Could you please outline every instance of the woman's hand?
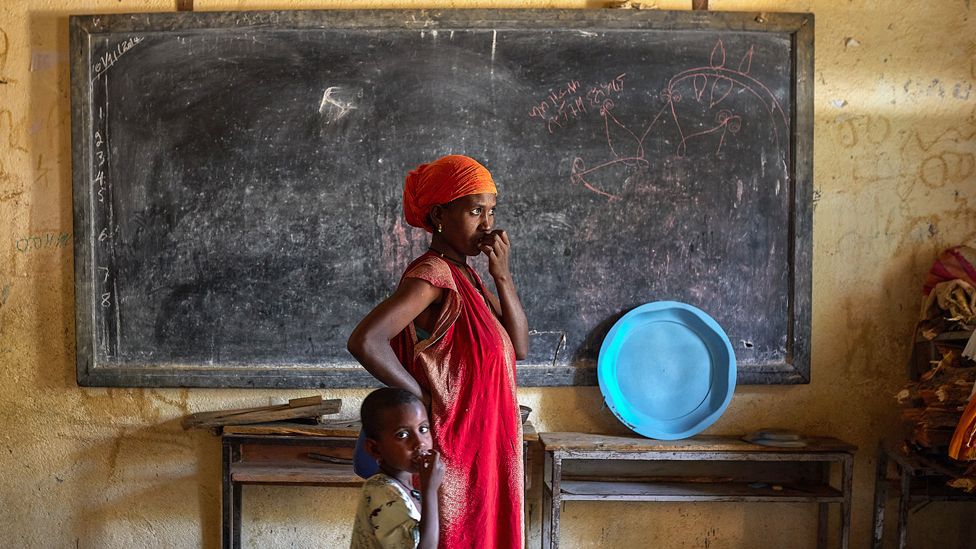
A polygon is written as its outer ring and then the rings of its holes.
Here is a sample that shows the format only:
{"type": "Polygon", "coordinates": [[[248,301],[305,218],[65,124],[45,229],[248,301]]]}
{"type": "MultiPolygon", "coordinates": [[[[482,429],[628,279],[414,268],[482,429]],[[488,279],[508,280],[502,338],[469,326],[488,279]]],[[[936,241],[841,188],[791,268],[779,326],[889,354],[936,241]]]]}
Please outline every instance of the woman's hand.
{"type": "Polygon", "coordinates": [[[488,258],[488,266],[489,274],[495,279],[504,278],[502,279],[510,278],[509,259],[509,255],[511,246],[509,238],[504,230],[494,230],[483,237],[480,244],[480,249],[488,258]]]}
{"type": "Polygon", "coordinates": [[[483,237],[480,246],[483,253],[488,256],[490,274],[494,280],[498,296],[497,300],[489,291],[486,296],[495,314],[501,321],[513,344],[516,359],[526,358],[528,353],[528,329],[524,311],[518,297],[509,267],[509,261],[511,245],[508,235],[502,230],[495,230],[483,237]]]}

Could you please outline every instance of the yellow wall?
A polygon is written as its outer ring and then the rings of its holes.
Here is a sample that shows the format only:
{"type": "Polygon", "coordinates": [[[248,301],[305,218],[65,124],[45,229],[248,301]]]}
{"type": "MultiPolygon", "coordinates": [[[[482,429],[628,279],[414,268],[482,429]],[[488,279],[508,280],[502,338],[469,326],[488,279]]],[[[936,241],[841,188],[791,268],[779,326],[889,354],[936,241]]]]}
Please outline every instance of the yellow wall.
{"type": "MultiPolygon", "coordinates": [[[[938,249],[976,239],[976,10],[969,0],[711,0],[712,10],[815,12],[816,16],[814,220],[812,383],[803,386],[739,387],[729,408],[708,433],[740,433],[768,425],[845,438],[861,447],[856,459],[852,547],[868,546],[875,446],[880,437],[899,432],[898,411],[892,396],[902,384],[921,279],[938,249]]],[[[179,417],[199,410],[268,404],[270,396],[302,396],[310,391],[135,389],[81,389],[75,384],[70,155],[70,110],[67,39],[69,14],[174,10],[176,0],[5,0],[0,7],[0,425],[0,545],[15,547],[217,547],[219,542],[219,445],[209,433],[181,431],[179,417]]],[[[571,504],[565,506],[563,547],[646,547],[813,548],[816,510],[812,505],[571,504]]],[[[246,488],[244,542],[251,547],[340,547],[347,544],[356,493],[354,489],[246,488]]],[[[598,388],[523,389],[520,400],[536,409],[534,420],[539,430],[575,430],[620,433],[624,430],[603,407],[598,388]]],[[[592,1],[292,1],[195,0],[197,11],[246,9],[484,7],[587,8],[601,5],[592,1]]],[[[933,505],[913,516],[913,547],[962,547],[976,537],[974,507],[933,505]]],[[[353,416],[364,391],[335,390],[323,394],[344,399],[343,415],[353,416]]],[[[643,2],[664,9],[686,9],[692,0],[643,2]]]]}

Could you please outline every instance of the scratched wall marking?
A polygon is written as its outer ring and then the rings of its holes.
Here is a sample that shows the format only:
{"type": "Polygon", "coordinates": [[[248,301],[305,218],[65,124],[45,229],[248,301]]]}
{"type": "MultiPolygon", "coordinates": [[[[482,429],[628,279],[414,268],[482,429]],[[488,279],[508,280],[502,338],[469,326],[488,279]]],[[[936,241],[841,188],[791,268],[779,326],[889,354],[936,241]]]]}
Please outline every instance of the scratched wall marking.
{"type": "Polygon", "coordinates": [[[973,152],[976,141],[976,108],[974,108],[964,123],[945,129],[932,138],[925,138],[918,129],[912,131],[906,138],[901,150],[903,160],[918,161],[916,179],[931,189],[937,189],[949,185],[962,185],[976,174],[976,156],[973,152]]]}
{"type": "Polygon", "coordinates": [[[887,140],[891,133],[891,123],[887,116],[880,115],[864,115],[860,116],[845,116],[837,121],[838,125],[836,129],[839,143],[846,148],[851,148],[857,145],[859,141],[864,140],[873,145],[879,145],[887,140]]]}
{"type": "Polygon", "coordinates": [[[23,253],[37,252],[43,250],[58,249],[67,247],[72,235],[68,233],[44,233],[42,234],[32,235],[26,236],[13,240],[13,245],[17,252],[23,253]]]}
{"type": "Polygon", "coordinates": [[[12,81],[5,75],[5,71],[9,53],[9,38],[4,29],[0,28],[0,84],[7,84],[12,81]]]}
{"type": "Polygon", "coordinates": [[[834,120],[835,142],[851,152],[850,172],[854,188],[865,188],[878,183],[890,184],[904,204],[918,189],[925,196],[932,190],[964,185],[976,175],[976,154],[972,153],[976,138],[976,109],[959,125],[941,129],[933,136],[923,136],[923,131],[918,129],[898,129],[898,122],[882,115],[842,115],[834,120]]]}
{"type": "MultiPolygon", "coordinates": [[[[24,194],[23,178],[15,172],[7,169],[6,158],[12,158],[12,154],[5,157],[0,154],[0,203],[24,194]]],[[[19,142],[17,138],[18,133],[18,125],[15,121],[13,113],[7,109],[0,109],[0,145],[6,144],[10,151],[28,152],[27,146],[19,142]],[[6,140],[2,139],[6,133],[6,140]]],[[[5,53],[4,57],[0,57],[0,70],[5,62],[5,53]]],[[[22,129],[25,124],[23,118],[19,125],[22,129]]],[[[2,38],[6,41],[5,33],[2,38]]]]}

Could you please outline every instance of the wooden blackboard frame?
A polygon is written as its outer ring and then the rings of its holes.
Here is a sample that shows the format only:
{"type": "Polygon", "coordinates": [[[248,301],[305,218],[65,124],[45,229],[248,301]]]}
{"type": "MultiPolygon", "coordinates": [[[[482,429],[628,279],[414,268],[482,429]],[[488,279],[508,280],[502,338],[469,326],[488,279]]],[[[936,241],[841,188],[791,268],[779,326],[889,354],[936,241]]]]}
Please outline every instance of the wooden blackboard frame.
{"type": "MultiPolygon", "coordinates": [[[[643,11],[627,10],[530,10],[350,11],[280,11],[225,13],[172,13],[72,16],[70,22],[73,184],[77,380],[81,386],[327,388],[374,386],[377,382],[350,357],[348,367],[330,368],[260,368],[193,367],[182,365],[101,364],[95,359],[94,326],[99,299],[94,251],[98,236],[94,226],[95,168],[94,116],[91,84],[97,61],[92,56],[91,40],[99,34],[179,31],[183,30],[269,28],[292,29],[340,28],[345,29],[575,29],[696,31],[767,32],[790,36],[793,68],[790,150],[790,261],[787,351],[785,362],[738,367],[739,384],[794,384],[810,382],[810,343],[811,321],[814,19],[813,14],[643,11]]],[[[571,365],[519,364],[518,377],[521,386],[596,385],[595,364],[571,365]]]]}

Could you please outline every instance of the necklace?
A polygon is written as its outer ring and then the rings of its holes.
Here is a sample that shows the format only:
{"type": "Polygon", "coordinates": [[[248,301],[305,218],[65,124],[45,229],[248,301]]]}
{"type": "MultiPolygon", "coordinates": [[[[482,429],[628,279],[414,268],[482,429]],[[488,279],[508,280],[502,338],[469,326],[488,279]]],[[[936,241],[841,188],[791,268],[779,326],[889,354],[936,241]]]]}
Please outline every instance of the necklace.
{"type": "Polygon", "coordinates": [[[477,293],[481,295],[485,302],[491,310],[491,305],[484,293],[471,275],[467,270],[471,268],[467,263],[459,261],[432,247],[428,247],[428,250],[438,255],[443,259],[465,269],[465,276],[477,293]]]}
{"type": "Polygon", "coordinates": [[[442,252],[431,247],[428,247],[429,251],[436,253],[440,257],[459,266],[464,267],[468,267],[467,263],[456,259],[442,252]]]}
{"type": "Polygon", "coordinates": [[[408,491],[409,495],[419,502],[421,501],[421,492],[418,490],[409,486],[396,477],[391,476],[395,481],[408,491]]]}

